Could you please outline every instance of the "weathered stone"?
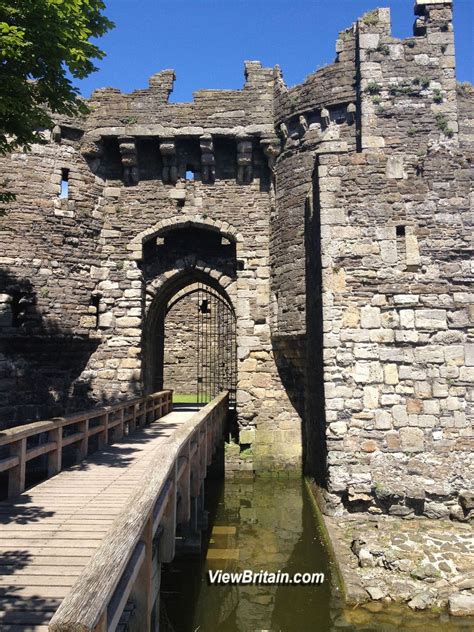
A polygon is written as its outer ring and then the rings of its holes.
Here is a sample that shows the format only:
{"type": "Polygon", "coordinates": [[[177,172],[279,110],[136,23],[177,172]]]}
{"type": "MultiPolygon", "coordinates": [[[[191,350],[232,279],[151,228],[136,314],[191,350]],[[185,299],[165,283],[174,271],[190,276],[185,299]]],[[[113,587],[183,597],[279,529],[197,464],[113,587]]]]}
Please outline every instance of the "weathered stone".
{"type": "Polygon", "coordinates": [[[402,449],[408,452],[417,451],[423,451],[424,447],[424,434],[422,430],[418,428],[400,428],[399,433],[401,445],[402,449]]]}
{"type": "Polygon", "coordinates": [[[462,591],[464,592],[455,593],[449,597],[449,611],[451,615],[456,616],[474,616],[474,595],[473,593],[462,591]]]}
{"type": "Polygon", "coordinates": [[[459,491],[459,501],[463,509],[466,511],[474,510],[474,492],[465,490],[459,491]]]}
{"type": "Polygon", "coordinates": [[[423,610],[428,608],[433,605],[434,601],[433,595],[427,591],[415,594],[415,597],[408,602],[409,607],[414,610],[423,610]]]}
{"type": "Polygon", "coordinates": [[[365,548],[361,548],[358,554],[360,567],[365,568],[371,568],[375,566],[375,561],[372,555],[369,550],[365,548]]]}

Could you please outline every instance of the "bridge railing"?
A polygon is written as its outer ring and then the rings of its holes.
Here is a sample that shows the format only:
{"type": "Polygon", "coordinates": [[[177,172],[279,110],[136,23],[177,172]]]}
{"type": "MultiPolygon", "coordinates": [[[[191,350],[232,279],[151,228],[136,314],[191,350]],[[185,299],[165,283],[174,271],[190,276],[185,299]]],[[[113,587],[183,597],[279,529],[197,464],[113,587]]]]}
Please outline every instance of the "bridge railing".
{"type": "Polygon", "coordinates": [[[191,514],[191,499],[199,497],[202,483],[213,453],[223,434],[223,426],[228,410],[228,392],[218,396],[183,424],[157,449],[155,466],[128,500],[126,508],[116,519],[113,525],[51,620],[49,627],[50,632],[115,632],[130,594],[135,603],[133,631],[149,632],[153,606],[154,590],[159,582],[159,564],[173,560],[175,549],[176,524],[187,524],[191,514]]]}
{"type": "Polygon", "coordinates": [[[97,435],[96,448],[101,449],[124,435],[157,419],[172,410],[172,390],[165,390],[149,395],[115,404],[44,421],[30,423],[0,432],[0,447],[9,447],[9,455],[0,459],[0,472],[8,472],[8,499],[24,492],[26,479],[27,463],[40,456],[47,455],[47,478],[53,476],[62,469],[63,448],[76,445],[75,462],[81,462],[90,452],[89,440],[97,435]]]}

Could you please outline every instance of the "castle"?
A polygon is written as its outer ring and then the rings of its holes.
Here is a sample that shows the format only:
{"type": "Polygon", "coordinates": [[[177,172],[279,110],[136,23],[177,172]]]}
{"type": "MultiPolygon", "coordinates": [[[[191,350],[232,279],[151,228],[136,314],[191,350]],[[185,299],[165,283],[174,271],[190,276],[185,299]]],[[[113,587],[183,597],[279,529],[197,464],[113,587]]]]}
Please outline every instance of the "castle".
{"type": "Polygon", "coordinates": [[[149,87],[126,95],[111,87],[95,91],[88,102],[90,113],[83,119],[58,118],[55,129],[43,132],[47,143],[1,158],[1,171],[16,198],[0,219],[0,419],[4,428],[160,389],[196,379],[188,363],[194,338],[189,324],[198,305],[186,288],[205,288],[235,318],[235,356],[228,352],[228,362],[235,362],[236,416],[235,442],[228,447],[229,470],[288,475],[303,470],[319,484],[327,513],[359,510],[466,519],[472,482],[474,349],[472,275],[474,116],[473,87],[456,84],[451,0],[416,0],[414,36],[403,40],[392,38],[389,9],[372,10],[338,36],[335,62],[313,73],[302,84],[287,89],[279,68],[264,68],[256,61],[245,63],[245,86],[240,90],[201,90],[190,103],[169,103],[175,73],[165,69],[150,78],[149,87]],[[168,315],[171,335],[164,334],[168,315]],[[175,362],[181,351],[182,368],[175,362]]]}

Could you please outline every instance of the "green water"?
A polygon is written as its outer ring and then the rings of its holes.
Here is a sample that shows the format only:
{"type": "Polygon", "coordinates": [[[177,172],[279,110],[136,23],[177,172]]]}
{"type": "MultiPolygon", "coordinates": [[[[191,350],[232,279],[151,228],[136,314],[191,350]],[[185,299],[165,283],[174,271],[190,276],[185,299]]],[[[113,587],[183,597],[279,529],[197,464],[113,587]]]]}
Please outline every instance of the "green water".
{"type": "Polygon", "coordinates": [[[170,567],[164,568],[162,586],[162,619],[160,632],[379,632],[398,632],[402,630],[430,632],[466,632],[473,629],[471,622],[453,619],[444,614],[413,613],[405,606],[384,606],[377,601],[357,608],[344,608],[325,547],[317,525],[307,490],[301,481],[258,479],[254,481],[206,482],[206,503],[209,514],[209,529],[202,555],[178,556],[170,567]],[[208,571],[238,572],[243,570],[296,573],[325,573],[325,582],[320,585],[211,585],[208,580],[208,571]]]}

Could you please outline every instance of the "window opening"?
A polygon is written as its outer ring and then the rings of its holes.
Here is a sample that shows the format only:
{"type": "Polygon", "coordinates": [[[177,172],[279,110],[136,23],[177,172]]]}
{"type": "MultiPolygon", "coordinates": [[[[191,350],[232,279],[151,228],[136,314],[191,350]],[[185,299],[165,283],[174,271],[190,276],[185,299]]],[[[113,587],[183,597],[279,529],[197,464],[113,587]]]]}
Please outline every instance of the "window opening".
{"type": "Polygon", "coordinates": [[[60,199],[67,199],[69,196],[69,169],[63,168],[61,171],[61,178],[60,199]]]}

